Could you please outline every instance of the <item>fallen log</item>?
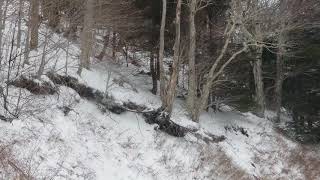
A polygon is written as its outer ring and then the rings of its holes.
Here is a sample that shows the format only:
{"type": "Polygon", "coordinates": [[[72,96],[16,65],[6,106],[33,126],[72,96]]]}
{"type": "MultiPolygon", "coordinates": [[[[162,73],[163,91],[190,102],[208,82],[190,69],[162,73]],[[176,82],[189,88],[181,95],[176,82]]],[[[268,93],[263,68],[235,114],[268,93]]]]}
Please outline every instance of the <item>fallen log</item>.
{"type": "Polygon", "coordinates": [[[156,124],[159,126],[155,129],[158,129],[167,133],[170,135],[177,137],[183,137],[188,133],[192,134],[198,139],[200,139],[207,143],[215,143],[223,141],[226,139],[225,136],[217,136],[203,130],[204,129],[185,127],[180,125],[171,120],[169,115],[167,114],[160,108],[160,109],[154,111],[148,112],[144,112],[143,115],[145,118],[146,123],[151,124],[156,124]]]}
{"type": "Polygon", "coordinates": [[[8,85],[16,86],[15,87],[27,89],[29,91],[33,94],[40,95],[51,95],[56,93],[57,91],[57,89],[48,82],[38,82],[33,79],[27,78],[25,76],[21,76],[20,78],[10,82],[9,81],[8,85]]]}
{"type": "Polygon", "coordinates": [[[96,102],[99,106],[103,108],[103,110],[108,110],[113,113],[118,114],[120,114],[126,111],[126,110],[121,103],[117,103],[112,97],[107,95],[107,94],[93,88],[80,83],[78,81],[76,78],[69,76],[64,76],[56,74],[50,73],[46,74],[50,80],[54,83],[58,85],[61,85],[66,86],[74,90],[82,97],[90,101],[92,101],[96,102]]]}
{"type": "MultiPolygon", "coordinates": [[[[142,114],[145,119],[146,123],[151,124],[157,124],[156,130],[160,130],[172,136],[179,137],[183,137],[189,133],[194,135],[198,139],[200,139],[207,143],[216,143],[225,140],[225,136],[216,136],[203,130],[204,129],[185,127],[178,124],[171,120],[168,114],[164,113],[162,109],[148,109],[147,107],[130,102],[118,103],[112,96],[108,96],[107,94],[93,88],[80,83],[76,78],[69,76],[65,76],[57,74],[52,73],[48,73],[47,76],[55,85],[60,85],[68,87],[76,91],[81,97],[94,102],[100,107],[103,111],[108,110],[113,113],[118,114],[129,111],[142,114]]],[[[22,79],[15,81],[19,83],[15,83],[13,84],[22,88],[27,88],[31,90],[30,92],[35,92],[36,95],[40,92],[47,92],[47,91],[40,91],[39,83],[31,83],[33,80],[27,81],[28,86],[22,83],[25,80],[22,76],[22,79]]],[[[56,87],[52,88],[57,92],[56,87]]],[[[51,94],[54,91],[49,91],[51,94]]],[[[67,115],[69,113],[63,112],[67,115]]]]}

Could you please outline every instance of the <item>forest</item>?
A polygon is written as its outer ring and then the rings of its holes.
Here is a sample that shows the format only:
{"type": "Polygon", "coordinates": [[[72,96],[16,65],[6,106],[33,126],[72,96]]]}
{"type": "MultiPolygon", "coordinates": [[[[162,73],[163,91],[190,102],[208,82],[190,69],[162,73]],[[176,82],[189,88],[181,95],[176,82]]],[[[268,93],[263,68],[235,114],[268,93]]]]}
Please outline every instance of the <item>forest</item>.
{"type": "Polygon", "coordinates": [[[316,180],[320,178],[320,85],[320,0],[0,0],[0,136],[0,180],[59,179],[179,179],[183,180],[242,179],[297,179],[316,180]]]}

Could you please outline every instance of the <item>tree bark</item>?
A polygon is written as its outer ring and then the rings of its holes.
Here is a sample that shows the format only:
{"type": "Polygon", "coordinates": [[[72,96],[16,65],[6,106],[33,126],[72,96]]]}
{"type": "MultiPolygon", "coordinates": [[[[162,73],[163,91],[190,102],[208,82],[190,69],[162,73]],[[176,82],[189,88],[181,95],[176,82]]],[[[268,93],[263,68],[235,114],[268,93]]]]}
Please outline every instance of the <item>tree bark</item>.
{"type": "Polygon", "coordinates": [[[180,53],[180,49],[181,29],[181,24],[180,26],[181,18],[181,1],[183,0],[177,0],[176,14],[175,25],[176,31],[174,49],[174,54],[172,66],[172,72],[168,86],[166,97],[166,102],[167,106],[165,108],[165,112],[169,114],[169,116],[171,115],[173,108],[174,98],[175,100],[176,94],[176,89],[178,78],[179,67],[180,53]]]}
{"type": "Polygon", "coordinates": [[[112,57],[114,61],[116,58],[116,45],[117,47],[116,42],[116,35],[117,37],[116,32],[113,32],[112,39],[112,48],[113,46],[112,53],[112,57]]]}
{"type": "Polygon", "coordinates": [[[257,47],[256,50],[256,57],[253,63],[253,72],[255,84],[255,101],[257,104],[257,115],[260,117],[264,117],[265,109],[265,104],[264,87],[263,83],[262,64],[262,49],[261,47],[257,47]]]}
{"type": "Polygon", "coordinates": [[[159,68],[160,86],[160,95],[162,102],[162,106],[165,107],[166,107],[166,102],[165,98],[166,94],[166,80],[164,66],[164,61],[163,63],[164,55],[164,40],[165,32],[166,20],[167,4],[167,0],[162,0],[162,16],[160,32],[160,38],[159,57],[159,63],[158,70],[159,68]]]}
{"type": "Polygon", "coordinates": [[[4,27],[5,29],[5,24],[3,24],[3,22],[5,19],[5,14],[3,12],[2,7],[4,3],[4,0],[0,0],[0,64],[1,66],[2,56],[2,45],[3,31],[4,27]]]}
{"type": "Polygon", "coordinates": [[[104,41],[103,48],[99,55],[98,54],[97,59],[102,60],[106,53],[109,43],[109,34],[108,34],[104,36],[104,41]]]}
{"type": "Polygon", "coordinates": [[[188,56],[189,64],[188,69],[189,67],[189,74],[188,72],[189,78],[188,92],[187,101],[187,106],[191,115],[192,120],[197,122],[198,121],[195,108],[196,94],[196,88],[197,90],[196,81],[196,76],[195,59],[196,39],[195,17],[196,11],[197,0],[191,0],[189,6],[189,14],[189,51],[188,56]]]}
{"type": "MultiPolygon", "coordinates": [[[[23,65],[22,65],[24,68],[24,65],[28,64],[27,65],[31,64],[29,62],[30,44],[29,42],[30,40],[30,35],[31,29],[29,28],[27,30],[25,43],[24,52],[24,56],[23,65]]],[[[28,11],[28,15],[31,16],[31,7],[29,7],[28,11]]],[[[30,28],[30,23],[29,21],[28,25],[30,28]]]]}
{"type": "Polygon", "coordinates": [[[152,78],[152,82],[153,86],[151,91],[155,96],[157,93],[157,76],[155,66],[155,59],[153,50],[151,50],[150,53],[150,70],[152,78]]]}
{"type": "Polygon", "coordinates": [[[23,0],[19,0],[19,4],[18,17],[18,26],[17,41],[17,48],[19,49],[21,45],[21,31],[22,33],[21,28],[22,23],[23,11],[23,6],[24,2],[23,0]]]}
{"type": "Polygon", "coordinates": [[[31,35],[30,42],[30,49],[32,50],[36,48],[37,48],[38,44],[38,34],[40,21],[39,12],[39,0],[31,0],[31,6],[30,21],[29,28],[31,29],[30,31],[31,35]]]}
{"type": "Polygon", "coordinates": [[[195,113],[195,117],[197,121],[198,121],[201,111],[205,109],[206,108],[208,104],[208,100],[210,93],[210,91],[214,82],[223,72],[226,67],[239,55],[247,50],[247,44],[244,44],[242,48],[232,54],[232,56],[227,59],[227,61],[222,64],[220,68],[218,68],[218,66],[222,60],[225,55],[230,43],[233,32],[234,33],[235,29],[235,25],[234,22],[231,26],[229,23],[226,27],[225,34],[225,42],[223,47],[219,55],[210,69],[203,87],[203,92],[201,96],[197,101],[198,101],[195,107],[197,107],[195,113]]]}
{"type": "Polygon", "coordinates": [[[81,50],[80,63],[78,71],[78,74],[81,75],[82,69],[83,68],[89,69],[90,67],[90,58],[92,54],[93,39],[93,35],[94,15],[94,0],[87,0],[86,3],[86,7],[84,19],[83,29],[80,36],[81,46],[81,50]]]}
{"type": "Polygon", "coordinates": [[[46,53],[48,41],[48,30],[46,30],[45,37],[44,45],[42,55],[41,61],[37,74],[37,79],[40,79],[43,74],[45,66],[46,62],[45,64],[46,58],[46,53]]]}
{"type": "MultiPolygon", "coordinates": [[[[253,71],[255,86],[255,101],[257,105],[257,107],[256,112],[259,117],[264,117],[265,111],[265,100],[264,87],[263,78],[262,63],[262,59],[263,47],[258,45],[263,42],[263,37],[261,27],[260,19],[256,18],[254,22],[253,23],[255,24],[254,28],[257,45],[255,48],[255,54],[256,56],[253,62],[253,71]]],[[[258,2],[259,1],[255,2],[258,3],[258,2]]]]}
{"type": "MultiPolygon", "coordinates": [[[[284,72],[283,68],[284,64],[284,55],[286,54],[286,50],[285,46],[287,37],[285,36],[287,35],[285,31],[286,25],[290,22],[290,18],[288,16],[287,18],[283,17],[281,20],[281,30],[278,39],[278,48],[276,66],[276,72],[277,70],[275,85],[275,99],[276,121],[278,124],[281,120],[281,116],[282,98],[282,92],[284,77],[284,72]]],[[[280,3],[280,10],[284,13],[287,8],[287,0],[281,0],[280,3]]]]}
{"type": "Polygon", "coordinates": [[[277,56],[276,67],[277,75],[276,73],[275,92],[275,99],[276,117],[276,122],[280,122],[281,118],[282,96],[282,90],[284,78],[283,65],[284,67],[284,55],[286,52],[284,45],[286,42],[285,43],[286,38],[285,35],[285,31],[284,33],[282,29],[278,38],[278,49],[277,56]]]}

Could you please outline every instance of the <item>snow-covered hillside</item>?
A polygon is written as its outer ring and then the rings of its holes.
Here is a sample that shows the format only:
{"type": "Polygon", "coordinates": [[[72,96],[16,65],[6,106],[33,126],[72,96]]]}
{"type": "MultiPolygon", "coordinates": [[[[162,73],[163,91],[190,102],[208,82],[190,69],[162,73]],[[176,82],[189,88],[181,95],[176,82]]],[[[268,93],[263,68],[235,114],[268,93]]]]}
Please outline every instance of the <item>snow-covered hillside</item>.
{"type": "MultiPolygon", "coordinates": [[[[101,111],[95,103],[82,98],[73,89],[63,86],[54,85],[44,74],[37,83],[49,82],[58,89],[58,93],[50,95],[35,95],[27,90],[10,86],[9,94],[11,107],[19,101],[21,113],[19,117],[11,122],[0,121],[0,179],[15,179],[19,173],[20,178],[41,179],[71,179],[78,180],[83,179],[102,180],[109,179],[116,180],[159,179],[163,180],[172,179],[182,180],[243,179],[320,179],[320,172],[318,168],[320,161],[320,153],[317,147],[300,145],[284,137],[281,132],[276,130],[268,119],[261,119],[250,113],[240,113],[226,106],[223,112],[206,112],[200,118],[200,124],[194,124],[188,117],[184,105],[183,99],[177,99],[174,110],[172,120],[183,126],[198,126],[215,135],[222,135],[226,137],[224,141],[217,143],[207,143],[189,134],[182,138],[174,137],[155,129],[154,125],[147,124],[141,114],[132,112],[126,112],[119,115],[101,111]]],[[[151,94],[151,79],[148,75],[140,74],[142,68],[129,64],[129,68],[121,63],[116,63],[106,57],[102,62],[92,59],[94,63],[90,70],[83,70],[81,77],[76,74],[79,51],[77,43],[73,42],[67,47],[68,41],[60,35],[54,34],[50,39],[46,72],[54,68],[58,74],[65,75],[67,63],[67,74],[76,78],[83,84],[111,95],[118,102],[131,102],[151,108],[158,108],[161,104],[159,97],[151,94]]],[[[24,76],[29,77],[35,73],[41,52],[41,46],[37,51],[32,51],[30,55],[30,65],[26,65],[21,71],[24,76]]],[[[2,71],[1,79],[6,79],[6,71],[2,71]]],[[[10,37],[10,32],[6,31],[6,37],[10,37]]],[[[21,76],[11,77],[11,80],[17,79],[21,76]]],[[[5,65],[1,69],[9,69],[5,65]]],[[[2,80],[1,85],[7,83],[2,80]]],[[[1,109],[1,114],[6,110],[1,109]]],[[[43,27],[42,31],[48,30],[43,27]]],[[[144,62],[143,56],[140,61],[144,62]]]]}

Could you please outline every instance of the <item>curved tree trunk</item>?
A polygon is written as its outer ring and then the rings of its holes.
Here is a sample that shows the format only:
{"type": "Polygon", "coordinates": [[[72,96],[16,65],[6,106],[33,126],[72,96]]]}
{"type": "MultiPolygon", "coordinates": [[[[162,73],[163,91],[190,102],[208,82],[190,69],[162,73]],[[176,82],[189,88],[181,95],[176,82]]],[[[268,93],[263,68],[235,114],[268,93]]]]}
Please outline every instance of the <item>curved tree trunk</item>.
{"type": "Polygon", "coordinates": [[[165,112],[166,112],[170,115],[171,115],[173,108],[173,103],[176,96],[176,89],[177,85],[179,68],[180,50],[181,29],[181,24],[180,26],[181,18],[181,1],[183,0],[179,0],[177,1],[176,14],[175,25],[176,31],[174,49],[174,54],[172,66],[172,73],[170,77],[170,79],[167,90],[166,98],[166,102],[167,106],[165,108],[165,112]]]}

